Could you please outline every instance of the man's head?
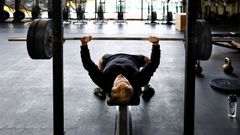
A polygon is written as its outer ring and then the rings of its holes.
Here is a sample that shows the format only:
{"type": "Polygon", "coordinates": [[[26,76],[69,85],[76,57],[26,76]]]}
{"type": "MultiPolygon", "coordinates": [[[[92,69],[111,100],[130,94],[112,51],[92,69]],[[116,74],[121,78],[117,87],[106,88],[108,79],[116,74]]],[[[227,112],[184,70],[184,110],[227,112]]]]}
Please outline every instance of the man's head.
{"type": "Polygon", "coordinates": [[[114,81],[111,93],[111,97],[114,101],[122,103],[124,103],[128,102],[131,98],[134,92],[134,91],[131,85],[127,79],[128,78],[126,78],[121,74],[119,74],[114,81]]]}

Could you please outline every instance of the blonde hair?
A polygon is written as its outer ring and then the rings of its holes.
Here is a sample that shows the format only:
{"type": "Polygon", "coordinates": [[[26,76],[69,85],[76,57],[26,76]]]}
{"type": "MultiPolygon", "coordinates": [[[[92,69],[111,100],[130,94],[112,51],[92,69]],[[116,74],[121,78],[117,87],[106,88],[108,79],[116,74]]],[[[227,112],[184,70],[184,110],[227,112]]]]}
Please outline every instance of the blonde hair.
{"type": "Polygon", "coordinates": [[[131,85],[130,85],[125,82],[120,82],[120,83],[113,87],[111,92],[111,96],[112,100],[116,101],[117,102],[124,103],[128,102],[131,98],[133,94],[134,91],[131,85]]]}

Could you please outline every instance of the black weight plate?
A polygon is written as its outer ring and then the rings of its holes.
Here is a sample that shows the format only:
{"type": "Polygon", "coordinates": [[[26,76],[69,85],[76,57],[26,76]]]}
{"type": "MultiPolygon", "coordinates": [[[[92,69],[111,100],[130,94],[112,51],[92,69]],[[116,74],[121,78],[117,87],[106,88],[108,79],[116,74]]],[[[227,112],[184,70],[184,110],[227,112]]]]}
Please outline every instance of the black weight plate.
{"type": "Polygon", "coordinates": [[[123,14],[124,16],[123,12],[118,12],[118,18],[117,16],[118,20],[123,20],[123,14]]]}
{"type": "Polygon", "coordinates": [[[37,59],[38,55],[37,57],[36,52],[35,37],[35,31],[36,27],[39,22],[39,20],[37,19],[33,21],[32,22],[29,28],[28,27],[27,40],[27,48],[29,56],[33,59],[37,59]]]}
{"type": "Polygon", "coordinates": [[[14,20],[15,22],[19,22],[25,18],[25,16],[24,12],[18,10],[14,12],[13,17],[14,15],[14,20]]]}
{"type": "Polygon", "coordinates": [[[157,15],[156,11],[153,11],[151,17],[151,21],[156,21],[157,19],[157,15]]]}
{"type": "Polygon", "coordinates": [[[210,58],[212,50],[212,42],[211,31],[209,26],[205,20],[203,19],[198,19],[196,22],[196,28],[195,26],[196,34],[196,59],[199,60],[208,60],[210,58]]]}
{"type": "Polygon", "coordinates": [[[0,11],[1,17],[1,19],[2,17],[4,21],[10,17],[10,15],[7,11],[4,10],[0,11]]]}
{"type": "Polygon", "coordinates": [[[105,13],[101,12],[96,13],[98,14],[98,20],[104,20],[104,14],[105,13]]]}
{"type": "Polygon", "coordinates": [[[3,10],[0,10],[0,22],[5,22],[10,16],[10,15],[7,11],[3,10]]]}
{"type": "Polygon", "coordinates": [[[52,7],[52,0],[48,0],[47,4],[48,6],[48,18],[52,18],[53,14],[52,10],[53,12],[52,7]]]}
{"type": "Polygon", "coordinates": [[[239,82],[235,80],[220,78],[216,78],[218,79],[214,79],[209,82],[210,85],[213,89],[228,93],[236,93],[240,92],[240,82],[239,82]]]}
{"type": "Polygon", "coordinates": [[[35,34],[35,39],[34,43],[36,47],[37,51],[36,50],[36,54],[38,58],[39,59],[50,59],[52,56],[52,46],[51,39],[52,33],[51,24],[51,20],[46,19],[44,20],[40,20],[36,27],[35,34]]]}
{"type": "Polygon", "coordinates": [[[52,18],[52,11],[48,10],[48,18],[52,18]]]}
{"type": "Polygon", "coordinates": [[[65,6],[63,9],[63,20],[65,20],[65,21],[69,19],[69,11],[70,11],[69,7],[65,6]]]}
{"type": "Polygon", "coordinates": [[[40,14],[40,7],[36,5],[34,6],[33,6],[31,14],[32,14],[32,19],[34,20],[38,18],[40,14]]]}
{"type": "Polygon", "coordinates": [[[9,18],[10,16],[10,14],[6,11],[5,10],[3,16],[4,14],[4,18],[5,20],[9,18]]]}

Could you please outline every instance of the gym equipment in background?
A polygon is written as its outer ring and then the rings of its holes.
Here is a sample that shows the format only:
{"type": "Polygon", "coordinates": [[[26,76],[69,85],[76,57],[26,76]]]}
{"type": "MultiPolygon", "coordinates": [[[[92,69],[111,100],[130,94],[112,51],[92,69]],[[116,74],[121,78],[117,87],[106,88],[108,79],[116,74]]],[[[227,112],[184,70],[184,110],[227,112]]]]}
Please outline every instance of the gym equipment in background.
{"type": "Polygon", "coordinates": [[[107,19],[106,21],[104,17],[105,9],[105,0],[104,1],[100,0],[98,4],[97,0],[95,0],[95,20],[97,20],[93,23],[98,24],[106,24],[107,23],[107,19]],[[97,18],[96,16],[97,14],[97,18]]]}
{"type": "Polygon", "coordinates": [[[25,17],[25,13],[20,10],[21,0],[15,0],[15,12],[13,14],[13,18],[14,18],[13,22],[16,23],[20,23],[25,17]]]}
{"type": "Polygon", "coordinates": [[[160,23],[156,22],[157,18],[157,12],[153,10],[153,0],[151,0],[151,6],[149,2],[148,4],[148,13],[147,22],[144,24],[158,24],[160,23]]]}
{"type": "MultiPolygon", "coordinates": [[[[232,6],[233,8],[233,4],[228,0],[220,0],[222,1],[214,0],[212,1],[211,0],[205,1],[205,13],[204,18],[208,21],[213,24],[222,24],[226,23],[224,24],[233,23],[233,24],[240,21],[233,21],[240,19],[236,16],[234,16],[234,19],[235,20],[231,20],[230,12],[228,11],[227,10],[227,6],[232,6]],[[215,11],[211,11],[212,4],[213,6],[214,4],[215,11]],[[219,9],[220,7],[220,11],[219,9]],[[221,12],[222,10],[222,14],[221,12]]],[[[238,22],[237,24],[239,24],[238,22]]]]}
{"type": "Polygon", "coordinates": [[[70,15],[70,4],[71,0],[66,0],[63,7],[63,20],[65,24],[68,23],[70,23],[69,19],[70,15]],[[68,4],[68,2],[69,2],[69,3],[68,4]]]}
{"type": "Polygon", "coordinates": [[[228,102],[228,117],[235,118],[237,113],[237,95],[239,94],[240,90],[240,82],[238,80],[234,80],[225,78],[217,78],[209,81],[209,83],[212,89],[221,93],[228,94],[229,94],[227,102],[228,102]]]}
{"type": "Polygon", "coordinates": [[[227,57],[226,57],[224,61],[223,70],[226,74],[231,74],[232,73],[234,69],[233,69],[231,60],[227,57]]]}
{"type": "Polygon", "coordinates": [[[162,24],[171,25],[175,23],[172,23],[173,19],[173,14],[170,10],[169,12],[169,1],[171,0],[167,0],[166,12],[167,12],[166,22],[160,24],[162,24]]]}
{"type": "Polygon", "coordinates": [[[32,16],[32,20],[34,20],[40,18],[40,13],[41,15],[40,9],[41,11],[39,4],[39,0],[33,0],[33,3],[31,12],[32,16]]]}
{"type": "Polygon", "coordinates": [[[0,0],[0,23],[2,23],[6,21],[10,16],[10,14],[6,11],[4,10],[5,0],[0,0]]]}
{"type": "Polygon", "coordinates": [[[209,81],[210,86],[215,90],[219,91],[224,93],[235,94],[240,92],[240,82],[236,80],[221,78],[215,78],[217,79],[213,79],[209,81]]]}
{"type": "Polygon", "coordinates": [[[115,22],[113,23],[126,23],[128,22],[124,19],[124,15],[126,12],[126,1],[124,0],[116,0],[116,8],[117,18],[115,22]]]}
{"type": "Polygon", "coordinates": [[[200,64],[200,60],[197,60],[195,66],[195,73],[196,75],[200,75],[201,74],[203,70],[200,64]]]}
{"type": "Polygon", "coordinates": [[[76,22],[73,22],[73,24],[87,24],[87,22],[85,18],[85,13],[87,12],[85,12],[87,0],[80,0],[78,5],[77,2],[78,4],[77,0],[75,1],[76,5],[76,9],[74,10],[76,10],[77,20],[76,22]]]}
{"type": "Polygon", "coordinates": [[[205,0],[205,11],[204,18],[207,20],[211,19],[208,17],[210,17],[211,7],[211,0],[205,0]]]}
{"type": "Polygon", "coordinates": [[[48,7],[48,17],[49,19],[52,18],[52,0],[48,0],[48,5],[47,3],[48,7]]]}

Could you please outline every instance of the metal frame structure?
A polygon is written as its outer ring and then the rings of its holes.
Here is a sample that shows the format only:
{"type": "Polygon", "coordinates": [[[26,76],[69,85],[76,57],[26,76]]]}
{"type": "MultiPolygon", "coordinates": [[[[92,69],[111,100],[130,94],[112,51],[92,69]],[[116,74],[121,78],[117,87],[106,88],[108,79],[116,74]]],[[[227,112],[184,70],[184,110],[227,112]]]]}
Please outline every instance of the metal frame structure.
{"type": "Polygon", "coordinates": [[[187,5],[186,9],[187,15],[186,22],[185,45],[186,43],[185,60],[185,74],[184,93],[184,113],[183,130],[183,134],[186,135],[194,135],[194,129],[195,121],[194,123],[195,113],[195,75],[194,68],[196,60],[195,47],[194,48],[195,43],[194,43],[196,38],[195,27],[196,20],[197,14],[197,0],[186,0],[186,5],[187,5]]]}
{"type": "MultiPolygon", "coordinates": [[[[64,40],[78,40],[82,37],[64,37],[63,35],[64,31],[63,26],[63,21],[62,2],[58,0],[50,0],[52,12],[52,35],[51,40],[53,48],[53,135],[64,135],[64,91],[63,54],[63,44],[64,40]]],[[[197,14],[198,0],[186,0],[187,9],[187,13],[186,28],[185,38],[160,38],[160,40],[184,40],[186,45],[185,57],[185,71],[184,94],[184,110],[183,133],[185,135],[194,135],[195,115],[195,64],[197,60],[196,48],[196,37],[197,39],[196,26],[197,14]]],[[[115,132],[119,132],[119,135],[128,135],[131,128],[131,115],[129,110],[127,106],[119,106],[118,116],[117,114],[116,120],[118,124],[115,129],[115,132]]],[[[136,37],[94,37],[93,40],[148,40],[148,38],[136,37]]],[[[9,41],[25,41],[27,38],[21,38],[14,40],[9,39],[9,41]]],[[[18,5],[15,6],[19,9],[18,5]]]]}
{"type": "MultiPolygon", "coordinates": [[[[52,11],[53,17],[52,15],[53,41],[52,39],[53,47],[53,135],[64,135],[64,97],[63,92],[64,94],[63,63],[63,30],[62,7],[62,3],[58,0],[52,0],[52,11]]],[[[187,0],[187,24],[185,42],[186,42],[185,63],[185,85],[184,89],[185,93],[184,102],[184,116],[183,135],[194,135],[194,121],[195,99],[195,79],[194,66],[196,61],[195,57],[194,42],[196,37],[195,36],[194,28],[196,20],[197,13],[196,11],[197,7],[196,0],[187,0]]]]}
{"type": "Polygon", "coordinates": [[[132,132],[132,122],[131,111],[131,107],[129,106],[116,106],[117,114],[116,112],[115,125],[114,135],[130,135],[134,134],[132,132]]]}
{"type": "Polygon", "coordinates": [[[63,66],[63,27],[62,8],[62,2],[58,0],[52,0],[52,18],[53,38],[52,42],[53,48],[53,135],[64,135],[64,89],[63,66]]]}

